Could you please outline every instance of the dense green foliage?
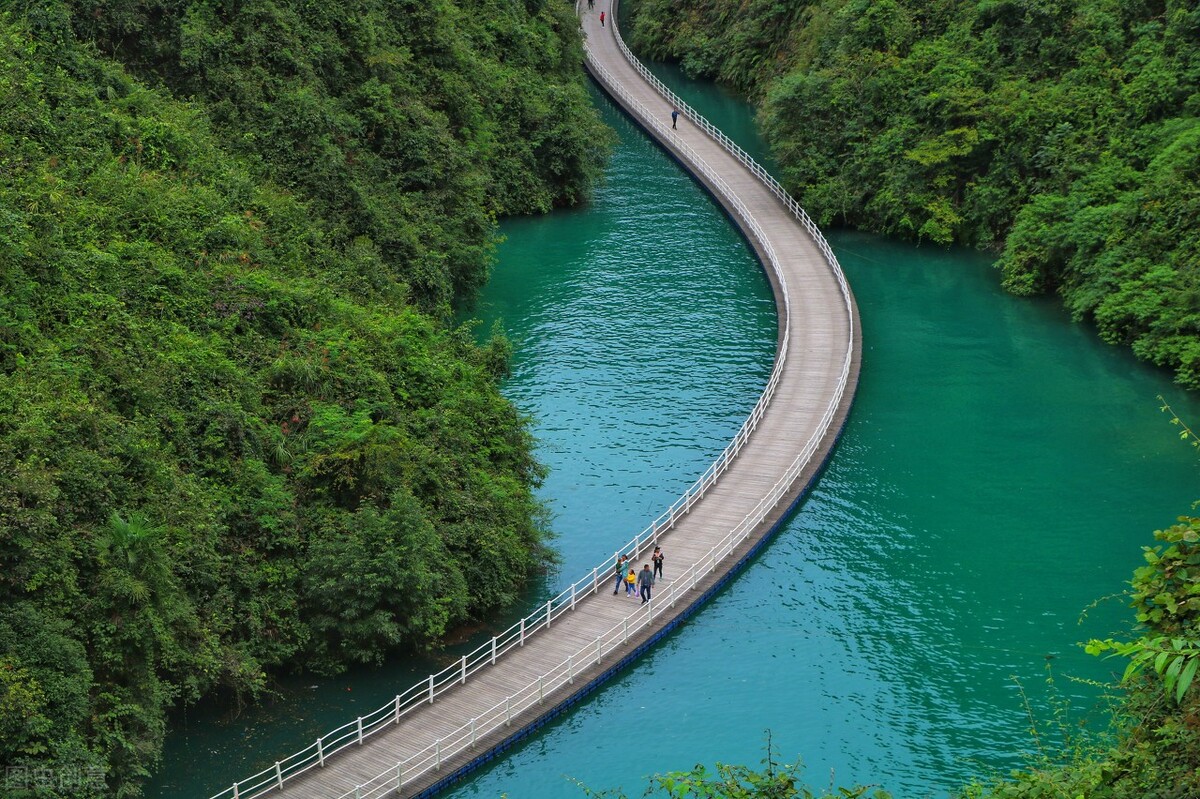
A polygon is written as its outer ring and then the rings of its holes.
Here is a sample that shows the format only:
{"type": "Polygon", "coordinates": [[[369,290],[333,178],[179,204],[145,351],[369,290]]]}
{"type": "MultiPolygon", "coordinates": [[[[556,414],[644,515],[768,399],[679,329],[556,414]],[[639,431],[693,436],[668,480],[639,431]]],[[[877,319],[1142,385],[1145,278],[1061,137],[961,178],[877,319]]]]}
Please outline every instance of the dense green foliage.
{"type": "MultiPolygon", "coordinates": [[[[309,199],[333,245],[344,247],[359,240],[380,253],[425,307],[435,308],[477,288],[484,278],[495,215],[543,210],[580,200],[600,167],[591,149],[605,140],[578,73],[582,55],[570,6],[548,2],[508,3],[497,0],[349,0],[326,2],[254,0],[229,4],[187,0],[74,0],[48,3],[30,0],[28,15],[38,39],[51,42],[77,37],[114,56],[139,78],[168,86],[176,96],[200,100],[225,148],[252,161],[256,173],[309,199]]],[[[143,152],[168,163],[175,157],[168,142],[144,141],[143,152]]]]}
{"type": "Polygon", "coordinates": [[[450,327],[448,309],[486,276],[498,213],[541,209],[583,198],[606,137],[586,99],[570,11],[538,3],[216,2],[37,0],[0,12],[0,453],[0,764],[9,790],[18,790],[22,768],[37,770],[38,796],[131,796],[158,754],[169,708],[217,691],[240,697],[261,692],[271,670],[302,668],[331,671],[402,648],[433,646],[449,627],[509,604],[546,559],[544,512],[531,493],[541,477],[524,422],[497,390],[509,353],[502,338],[480,348],[471,330],[450,327]]]}
{"type": "Polygon", "coordinates": [[[1200,9],[1181,0],[935,0],[748,0],[702,0],[684,5],[663,0],[636,0],[633,43],[652,56],[679,58],[686,68],[738,85],[761,100],[760,122],[782,170],[782,180],[822,224],[842,223],[935,242],[1001,247],[1005,286],[1020,294],[1058,291],[1075,318],[1093,320],[1105,341],[1130,345],[1140,357],[1175,370],[1180,383],[1200,388],[1200,292],[1195,279],[1200,237],[1200,9]]]}

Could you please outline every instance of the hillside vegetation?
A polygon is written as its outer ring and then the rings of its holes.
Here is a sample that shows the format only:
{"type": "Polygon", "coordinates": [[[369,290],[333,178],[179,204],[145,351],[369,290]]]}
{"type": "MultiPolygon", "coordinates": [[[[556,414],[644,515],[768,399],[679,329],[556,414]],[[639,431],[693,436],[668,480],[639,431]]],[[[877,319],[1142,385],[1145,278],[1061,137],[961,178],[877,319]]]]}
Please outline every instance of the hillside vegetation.
{"type": "Polygon", "coordinates": [[[1171,369],[1182,384],[1200,388],[1200,180],[1200,9],[1182,0],[744,0],[701,0],[683,5],[665,0],[636,0],[632,39],[638,50],[656,58],[675,58],[694,73],[714,76],[751,93],[760,103],[760,122],[788,187],[821,224],[845,224],[920,240],[998,248],[1005,287],[1019,294],[1057,292],[1076,319],[1092,320],[1104,340],[1129,346],[1142,358],[1171,369]]]}
{"type": "Polygon", "coordinates": [[[19,0],[0,11],[0,710],[0,777],[15,796],[132,796],[158,756],[169,709],[217,692],[242,699],[263,691],[273,670],[335,671],[404,648],[432,647],[449,628],[507,605],[548,559],[544,513],[532,494],[542,475],[525,422],[497,390],[509,353],[501,336],[479,347],[471,330],[452,327],[449,313],[487,278],[498,215],[543,210],[585,199],[608,140],[582,84],[577,28],[569,8],[549,3],[251,0],[235,3],[176,0],[19,0]]]}

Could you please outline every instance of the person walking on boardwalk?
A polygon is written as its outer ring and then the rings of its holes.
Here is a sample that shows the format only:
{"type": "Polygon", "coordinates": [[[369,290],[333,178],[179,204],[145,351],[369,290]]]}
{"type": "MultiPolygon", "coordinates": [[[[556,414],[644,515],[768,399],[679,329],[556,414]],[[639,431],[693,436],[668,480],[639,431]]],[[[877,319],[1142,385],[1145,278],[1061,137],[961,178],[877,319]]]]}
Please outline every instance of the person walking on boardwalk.
{"type": "Polygon", "coordinates": [[[625,555],[620,555],[615,566],[615,575],[616,579],[613,594],[617,595],[625,579],[625,564],[628,559],[625,555]]]}
{"type": "Polygon", "coordinates": [[[660,547],[656,546],[651,558],[654,567],[653,570],[655,579],[662,578],[663,574],[662,572],[663,566],[664,555],[660,547]]]}
{"type": "Polygon", "coordinates": [[[672,129],[677,129],[677,120],[679,116],[680,112],[677,108],[673,108],[671,112],[672,124],[672,129]]]}
{"type": "Polygon", "coordinates": [[[599,20],[602,27],[604,26],[605,16],[605,12],[601,11],[599,15],[599,20]]]}
{"type": "Polygon", "coordinates": [[[637,577],[633,568],[631,568],[625,578],[626,592],[627,597],[634,595],[637,583],[637,577]]]}
{"type": "Polygon", "coordinates": [[[637,575],[637,583],[640,589],[640,593],[643,605],[651,599],[651,590],[654,583],[654,577],[649,564],[645,564],[643,570],[637,575]]]}
{"type": "Polygon", "coordinates": [[[591,10],[594,8],[594,0],[588,0],[588,9],[591,10]]]}

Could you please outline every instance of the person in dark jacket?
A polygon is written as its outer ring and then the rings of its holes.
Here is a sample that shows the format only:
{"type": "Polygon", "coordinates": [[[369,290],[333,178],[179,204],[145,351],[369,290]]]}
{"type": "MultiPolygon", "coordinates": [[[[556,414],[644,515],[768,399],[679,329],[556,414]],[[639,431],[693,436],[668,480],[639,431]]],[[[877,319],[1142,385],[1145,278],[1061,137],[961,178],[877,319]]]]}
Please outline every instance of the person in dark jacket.
{"type": "Polygon", "coordinates": [[[642,571],[638,574],[637,583],[639,587],[641,599],[643,604],[649,601],[651,597],[651,590],[654,583],[654,577],[649,564],[645,564],[642,571]]]}

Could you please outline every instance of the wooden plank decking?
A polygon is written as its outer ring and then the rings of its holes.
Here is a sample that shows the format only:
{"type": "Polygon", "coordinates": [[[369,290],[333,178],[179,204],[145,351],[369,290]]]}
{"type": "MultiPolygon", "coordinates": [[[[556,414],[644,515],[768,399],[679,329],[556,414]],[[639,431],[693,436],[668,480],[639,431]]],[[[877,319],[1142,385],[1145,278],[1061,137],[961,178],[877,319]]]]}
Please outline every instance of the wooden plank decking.
{"type": "Polygon", "coordinates": [[[784,203],[735,156],[697,126],[700,120],[681,115],[677,131],[670,130],[671,101],[658,93],[623,55],[615,29],[616,4],[603,0],[581,14],[590,70],[601,86],[708,188],[741,227],[765,263],[773,252],[779,275],[769,269],[780,317],[779,353],[783,366],[772,400],[752,435],[717,481],[658,539],[671,558],[650,607],[611,593],[610,568],[601,575],[599,590],[580,597],[572,609],[468,677],[364,740],[283,781],[282,787],[227,789],[217,797],[277,796],[301,799],[430,795],[503,751],[594,689],[697,609],[760,547],[811,484],[835,443],[851,403],[858,372],[857,311],[815,241],[784,203]],[[749,516],[745,535],[723,547],[722,543],[749,516]],[[600,27],[598,14],[605,10],[607,26],[600,27]]]}

